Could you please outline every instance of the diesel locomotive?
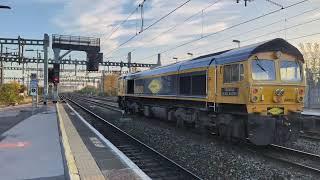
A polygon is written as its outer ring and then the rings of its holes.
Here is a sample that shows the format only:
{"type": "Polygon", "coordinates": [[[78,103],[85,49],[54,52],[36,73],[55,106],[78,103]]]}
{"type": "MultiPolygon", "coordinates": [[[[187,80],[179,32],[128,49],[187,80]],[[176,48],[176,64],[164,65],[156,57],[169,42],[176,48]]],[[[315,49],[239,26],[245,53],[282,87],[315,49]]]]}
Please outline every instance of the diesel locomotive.
{"type": "Polygon", "coordinates": [[[173,64],[158,67],[145,71],[124,75],[119,78],[118,89],[118,99],[119,107],[130,113],[142,113],[147,116],[176,122],[177,127],[185,126],[193,127],[203,131],[214,131],[217,135],[227,138],[247,139],[257,145],[265,145],[273,143],[284,143],[292,140],[299,127],[300,117],[304,105],[305,85],[303,66],[304,61],[303,56],[298,49],[283,39],[277,38],[271,40],[238,48],[206,55],[173,64]]]}

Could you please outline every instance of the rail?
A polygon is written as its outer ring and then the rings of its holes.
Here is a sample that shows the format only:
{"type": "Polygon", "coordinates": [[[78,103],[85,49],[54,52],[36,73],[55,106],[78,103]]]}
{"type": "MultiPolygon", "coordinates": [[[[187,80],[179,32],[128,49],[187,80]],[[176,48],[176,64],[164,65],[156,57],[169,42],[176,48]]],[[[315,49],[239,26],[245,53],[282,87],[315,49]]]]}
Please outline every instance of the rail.
{"type": "MultiPolygon", "coordinates": [[[[128,134],[105,119],[96,114],[85,107],[81,105],[77,102],[67,97],[62,97],[62,99],[65,99],[81,109],[88,114],[95,118],[94,119],[104,123],[102,134],[110,141],[121,151],[129,158],[143,171],[151,178],[154,179],[202,179],[191,172],[157,151],[132,136],[128,134]]],[[[106,108],[111,108],[107,106],[106,108]]],[[[114,110],[113,108],[110,110],[114,110]]]]}

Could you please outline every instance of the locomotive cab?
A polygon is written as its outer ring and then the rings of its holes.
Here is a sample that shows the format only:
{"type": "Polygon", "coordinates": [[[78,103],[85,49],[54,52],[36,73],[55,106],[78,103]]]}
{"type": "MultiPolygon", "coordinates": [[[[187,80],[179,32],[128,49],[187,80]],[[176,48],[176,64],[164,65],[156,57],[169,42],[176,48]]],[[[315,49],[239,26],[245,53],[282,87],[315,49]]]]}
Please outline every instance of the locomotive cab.
{"type": "MultiPolygon", "coordinates": [[[[305,85],[302,62],[289,55],[285,54],[281,55],[281,57],[274,59],[270,58],[274,53],[265,53],[260,55],[256,55],[248,61],[251,70],[249,78],[250,84],[249,99],[247,109],[249,113],[258,113],[262,115],[287,115],[291,112],[301,112],[303,108],[305,85]],[[279,109],[271,109],[274,107],[279,109]]],[[[277,52],[277,54],[282,54],[281,52],[277,52]]]]}
{"type": "Polygon", "coordinates": [[[300,121],[299,117],[303,109],[305,86],[305,80],[303,72],[303,61],[299,60],[296,56],[287,53],[283,53],[280,51],[273,52],[259,53],[252,56],[248,61],[248,79],[250,83],[250,88],[248,88],[248,92],[249,96],[247,105],[248,119],[248,137],[251,141],[260,143],[276,141],[277,142],[284,142],[291,138],[298,133],[300,121]]]}

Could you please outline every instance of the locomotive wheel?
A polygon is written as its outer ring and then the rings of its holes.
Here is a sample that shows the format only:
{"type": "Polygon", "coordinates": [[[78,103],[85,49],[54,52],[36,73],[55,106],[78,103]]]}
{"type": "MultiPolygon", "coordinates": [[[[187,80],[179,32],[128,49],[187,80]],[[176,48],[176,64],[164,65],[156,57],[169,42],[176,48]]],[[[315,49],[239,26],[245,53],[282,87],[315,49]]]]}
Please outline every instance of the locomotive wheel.
{"type": "Polygon", "coordinates": [[[224,139],[229,140],[227,141],[231,140],[232,132],[232,126],[231,128],[230,124],[232,121],[232,115],[226,114],[222,114],[218,115],[218,130],[219,136],[223,138],[224,139]]]}
{"type": "Polygon", "coordinates": [[[220,124],[219,127],[219,136],[224,139],[228,141],[232,139],[231,138],[232,133],[230,127],[228,127],[228,126],[224,124],[220,124]]]}
{"type": "Polygon", "coordinates": [[[207,128],[203,122],[199,120],[197,120],[194,124],[194,129],[195,127],[196,131],[202,134],[207,134],[208,133],[208,129],[207,128]]]}
{"type": "Polygon", "coordinates": [[[178,118],[176,122],[176,127],[179,128],[183,128],[184,126],[184,120],[180,118],[178,118]]]}

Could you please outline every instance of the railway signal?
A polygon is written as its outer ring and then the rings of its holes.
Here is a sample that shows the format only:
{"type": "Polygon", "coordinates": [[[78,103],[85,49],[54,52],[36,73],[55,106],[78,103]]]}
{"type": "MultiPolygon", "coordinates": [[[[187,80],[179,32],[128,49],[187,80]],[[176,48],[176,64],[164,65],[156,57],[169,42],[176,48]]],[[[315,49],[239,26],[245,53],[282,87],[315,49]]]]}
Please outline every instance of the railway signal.
{"type": "Polygon", "coordinates": [[[59,79],[60,69],[60,64],[56,63],[54,64],[53,65],[53,73],[54,71],[53,83],[55,84],[59,83],[59,79]]]}
{"type": "Polygon", "coordinates": [[[58,64],[54,64],[54,67],[52,68],[48,68],[48,79],[49,83],[51,83],[55,84],[59,83],[59,77],[60,65],[58,64]]]}

